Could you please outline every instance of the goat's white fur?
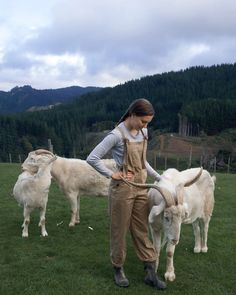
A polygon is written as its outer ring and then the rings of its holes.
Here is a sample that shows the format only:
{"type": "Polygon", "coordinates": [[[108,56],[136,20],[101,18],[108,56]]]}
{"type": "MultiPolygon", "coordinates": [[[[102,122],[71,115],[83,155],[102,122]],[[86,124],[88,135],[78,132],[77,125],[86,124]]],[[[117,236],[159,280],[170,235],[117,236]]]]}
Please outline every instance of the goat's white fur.
{"type": "Polygon", "coordinates": [[[13,191],[13,195],[19,205],[23,206],[23,213],[24,219],[23,226],[22,237],[29,237],[28,228],[30,220],[30,216],[31,212],[35,209],[39,209],[40,214],[40,218],[39,225],[41,228],[41,235],[44,237],[48,235],[45,224],[45,218],[46,210],[48,199],[49,188],[51,183],[51,176],[50,172],[52,164],[52,162],[56,160],[55,156],[43,163],[37,164],[37,173],[33,174],[28,171],[25,171],[20,174],[14,186],[13,191]]]}
{"type": "MultiPolygon", "coordinates": [[[[57,183],[62,191],[66,196],[70,203],[71,209],[71,219],[69,224],[70,228],[76,224],[80,223],[80,195],[93,196],[108,196],[108,191],[110,180],[99,173],[93,168],[84,160],[76,159],[69,159],[62,157],[57,156],[57,158],[52,165],[51,173],[53,178],[57,183]]],[[[48,153],[37,153],[37,151],[32,151],[22,165],[22,169],[26,171],[30,171],[34,173],[36,168],[35,163],[43,162],[47,159],[53,156],[48,153]]],[[[114,171],[116,170],[116,165],[114,160],[110,159],[103,159],[104,162],[107,167],[114,171]]]]}
{"type": "Polygon", "coordinates": [[[172,281],[176,279],[173,260],[175,248],[179,241],[181,228],[181,224],[192,224],[195,240],[194,253],[207,252],[208,249],[207,244],[208,228],[214,206],[214,200],[215,176],[211,177],[207,170],[203,170],[199,178],[195,177],[199,171],[199,168],[192,168],[180,172],[175,169],[169,169],[164,172],[161,177],[161,180],[153,185],[148,185],[148,187],[154,187],[148,191],[150,209],[149,222],[154,245],[157,253],[156,270],[158,269],[161,246],[167,243],[166,251],[167,257],[165,277],[166,280],[172,281]],[[196,181],[186,188],[184,184],[192,182],[188,180],[194,179],[194,176],[196,181]],[[169,194],[169,198],[163,197],[162,191],[169,194]],[[172,204],[167,204],[170,197],[172,197],[172,204]],[[164,234],[163,242],[161,244],[161,234],[164,234]]]}
{"type": "MultiPolygon", "coordinates": [[[[152,235],[158,258],[157,257],[156,268],[158,268],[161,245],[161,241],[160,226],[162,229],[164,234],[164,238],[167,242],[166,252],[167,254],[167,259],[165,279],[171,281],[175,280],[176,275],[175,275],[173,259],[175,248],[179,241],[181,228],[181,223],[188,224],[192,224],[195,240],[194,253],[205,252],[208,250],[207,243],[208,229],[214,205],[214,186],[215,178],[210,176],[210,174],[205,170],[202,171],[202,175],[200,177],[195,183],[188,187],[182,185],[186,179],[190,178],[197,173],[197,167],[180,172],[174,169],[169,169],[163,173],[162,180],[157,184],[170,190],[177,205],[173,205],[169,208],[165,207],[161,214],[157,215],[153,215],[151,211],[149,217],[152,235]],[[176,200],[178,194],[182,194],[182,203],[180,203],[176,200]]],[[[151,189],[149,193],[150,201],[150,205],[156,206],[158,201],[157,190],[151,189]]]]}

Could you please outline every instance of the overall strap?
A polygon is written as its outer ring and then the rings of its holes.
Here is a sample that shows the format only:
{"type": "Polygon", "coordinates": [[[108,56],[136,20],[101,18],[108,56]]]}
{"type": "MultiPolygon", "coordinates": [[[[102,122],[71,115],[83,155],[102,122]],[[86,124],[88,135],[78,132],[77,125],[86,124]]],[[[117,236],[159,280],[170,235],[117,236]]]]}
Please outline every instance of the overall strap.
{"type": "Polygon", "coordinates": [[[125,134],[123,130],[122,131],[122,127],[121,129],[118,125],[115,129],[116,129],[121,133],[123,141],[124,140],[126,140],[125,134]]]}
{"type": "Polygon", "coordinates": [[[144,138],[143,145],[143,156],[142,154],[144,164],[145,166],[146,158],[147,144],[148,137],[144,134],[143,130],[141,128],[141,132],[144,138]]]}
{"type": "Polygon", "coordinates": [[[147,134],[146,136],[141,128],[141,132],[145,140],[148,140],[147,134]]]}
{"type": "Polygon", "coordinates": [[[128,171],[128,157],[127,146],[127,142],[129,141],[125,136],[124,131],[122,130],[123,129],[117,126],[116,129],[121,133],[124,144],[124,149],[123,164],[123,171],[126,175],[128,171]]]}

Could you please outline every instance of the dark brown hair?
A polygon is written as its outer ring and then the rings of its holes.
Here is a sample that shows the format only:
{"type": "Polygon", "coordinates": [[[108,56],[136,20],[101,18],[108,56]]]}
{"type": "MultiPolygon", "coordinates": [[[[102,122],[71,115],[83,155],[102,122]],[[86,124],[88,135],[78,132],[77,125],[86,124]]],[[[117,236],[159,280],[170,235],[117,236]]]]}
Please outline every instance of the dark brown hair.
{"type": "Polygon", "coordinates": [[[132,116],[130,115],[135,115],[140,117],[143,116],[153,116],[155,113],[154,109],[152,105],[147,99],[141,98],[139,99],[137,99],[132,102],[126,111],[122,116],[118,122],[117,125],[124,121],[126,118],[132,116]]]}

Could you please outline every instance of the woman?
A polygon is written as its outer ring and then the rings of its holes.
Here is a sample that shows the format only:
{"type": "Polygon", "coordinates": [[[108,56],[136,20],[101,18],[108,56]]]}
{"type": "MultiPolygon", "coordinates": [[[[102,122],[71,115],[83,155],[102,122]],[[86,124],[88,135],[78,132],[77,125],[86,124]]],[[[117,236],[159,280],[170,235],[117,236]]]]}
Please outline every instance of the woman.
{"type": "Polygon", "coordinates": [[[126,237],[128,230],[130,230],[136,253],[138,257],[144,264],[144,268],[146,272],[145,283],[159,289],[166,289],[165,283],[159,280],[155,273],[155,267],[156,255],[154,247],[148,236],[148,203],[147,190],[130,186],[121,180],[121,177],[140,183],[145,183],[147,174],[156,180],[160,180],[160,175],[150,166],[146,160],[147,138],[147,126],[154,116],[154,111],[153,107],[149,101],[145,99],[137,99],[131,104],[118,123],[116,128],[111,131],[94,149],[87,158],[87,162],[99,172],[105,176],[111,179],[109,191],[109,200],[111,224],[110,228],[111,250],[111,261],[115,271],[115,283],[121,287],[129,287],[129,282],[125,275],[123,268],[126,256],[126,237]],[[114,172],[105,167],[101,160],[110,150],[117,165],[117,171],[114,172]]]}

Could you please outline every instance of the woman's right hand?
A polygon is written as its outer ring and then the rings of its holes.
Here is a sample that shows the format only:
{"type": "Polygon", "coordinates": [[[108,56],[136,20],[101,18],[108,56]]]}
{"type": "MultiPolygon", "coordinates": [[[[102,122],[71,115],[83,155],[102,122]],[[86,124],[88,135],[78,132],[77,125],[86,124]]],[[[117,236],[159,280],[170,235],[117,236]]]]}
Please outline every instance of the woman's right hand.
{"type": "Polygon", "coordinates": [[[134,173],[130,171],[127,171],[129,172],[125,175],[121,172],[114,172],[111,177],[113,178],[111,179],[117,180],[121,180],[123,176],[124,179],[125,177],[125,179],[130,181],[133,180],[134,176],[134,173]]]}
{"type": "Polygon", "coordinates": [[[122,177],[121,172],[114,172],[111,177],[113,180],[121,180],[121,175],[122,177]]]}

